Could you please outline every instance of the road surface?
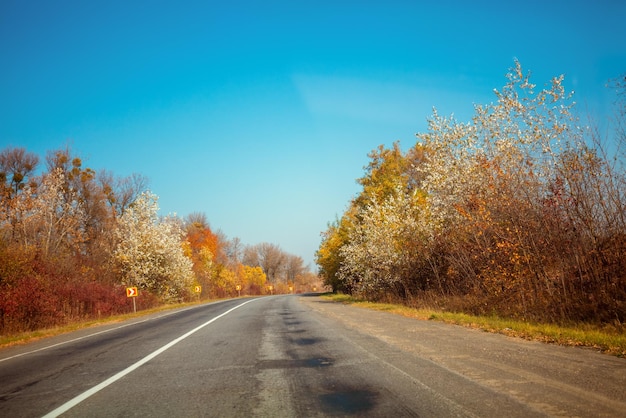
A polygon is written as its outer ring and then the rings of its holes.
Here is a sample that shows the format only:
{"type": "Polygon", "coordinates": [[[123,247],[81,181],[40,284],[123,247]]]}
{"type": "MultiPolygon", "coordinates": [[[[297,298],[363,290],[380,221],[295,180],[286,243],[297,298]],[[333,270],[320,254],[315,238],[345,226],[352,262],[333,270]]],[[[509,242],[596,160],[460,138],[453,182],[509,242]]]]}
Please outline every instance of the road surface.
{"type": "Polygon", "coordinates": [[[326,301],[316,296],[289,295],[223,301],[84,330],[0,351],[0,417],[68,416],[127,417],[314,417],[318,416],[437,417],[626,416],[626,361],[587,349],[547,345],[435,322],[415,320],[326,301]]]}

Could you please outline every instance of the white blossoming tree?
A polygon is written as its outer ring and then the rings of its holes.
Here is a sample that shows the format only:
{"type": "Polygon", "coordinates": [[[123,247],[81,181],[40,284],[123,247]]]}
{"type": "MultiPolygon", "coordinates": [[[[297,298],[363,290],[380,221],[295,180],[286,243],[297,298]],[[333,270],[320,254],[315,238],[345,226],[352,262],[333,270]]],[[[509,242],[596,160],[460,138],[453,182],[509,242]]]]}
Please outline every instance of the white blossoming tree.
{"type": "Polygon", "coordinates": [[[131,204],[119,219],[117,233],[119,242],[114,254],[114,258],[122,277],[123,284],[129,286],[136,286],[151,292],[167,300],[179,300],[193,283],[192,261],[184,254],[182,237],[184,236],[181,224],[175,217],[169,217],[159,220],[157,213],[158,209],[157,201],[159,197],[149,192],[145,192],[139,196],[135,202],[131,204]]]}
{"type": "Polygon", "coordinates": [[[426,260],[427,250],[432,234],[428,218],[428,210],[420,190],[406,191],[398,186],[395,191],[380,203],[375,199],[360,211],[358,216],[359,220],[350,232],[348,243],[340,249],[343,263],[338,274],[342,280],[351,281],[354,289],[369,296],[374,297],[384,291],[389,291],[406,298],[414,289],[423,287],[419,282],[428,276],[418,274],[426,260]]]}
{"type": "Polygon", "coordinates": [[[448,274],[466,291],[482,289],[483,293],[499,297],[503,293],[518,301],[523,311],[531,304],[547,304],[548,297],[543,297],[539,291],[546,282],[545,292],[549,295],[553,288],[555,262],[547,260],[546,256],[554,245],[554,237],[561,234],[548,230],[545,202],[555,181],[564,170],[560,162],[565,144],[572,149],[578,146],[579,133],[573,128],[571,96],[567,95],[562,85],[563,77],[552,78],[550,86],[538,92],[517,61],[507,76],[508,82],[501,91],[495,91],[497,103],[475,106],[475,115],[470,123],[461,123],[434,113],[427,132],[417,137],[432,153],[427,163],[420,167],[425,179],[422,185],[428,197],[435,229],[445,242],[449,265],[448,274]]]}

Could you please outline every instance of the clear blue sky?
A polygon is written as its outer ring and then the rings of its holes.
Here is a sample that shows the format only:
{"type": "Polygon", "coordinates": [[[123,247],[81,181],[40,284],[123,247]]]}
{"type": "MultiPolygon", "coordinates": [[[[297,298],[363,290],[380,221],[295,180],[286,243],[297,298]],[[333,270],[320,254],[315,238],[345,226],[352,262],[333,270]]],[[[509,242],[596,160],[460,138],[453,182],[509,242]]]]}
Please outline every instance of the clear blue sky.
{"type": "Polygon", "coordinates": [[[389,146],[398,139],[405,149],[415,143],[414,133],[424,131],[433,106],[462,120],[470,118],[474,104],[494,102],[493,89],[504,85],[504,76],[517,57],[540,87],[553,76],[565,74],[567,88],[576,91],[576,100],[597,115],[608,113],[612,97],[604,85],[608,79],[626,73],[626,1],[569,1],[311,1],[57,1],[0,0],[0,147],[19,146],[40,154],[69,145],[94,170],[106,169],[121,177],[136,172],[150,178],[150,189],[158,195],[162,214],[204,212],[214,228],[249,245],[268,241],[312,264],[322,230],[341,213],[359,190],[355,180],[362,175],[368,152],[382,144],[389,146]]]}

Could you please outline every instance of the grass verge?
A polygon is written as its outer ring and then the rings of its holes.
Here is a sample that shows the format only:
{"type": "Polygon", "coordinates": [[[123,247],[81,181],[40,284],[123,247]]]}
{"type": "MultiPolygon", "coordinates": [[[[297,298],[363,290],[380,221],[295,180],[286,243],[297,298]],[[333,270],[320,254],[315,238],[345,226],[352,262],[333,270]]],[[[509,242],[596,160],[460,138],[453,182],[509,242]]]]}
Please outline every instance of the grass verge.
{"type": "Polygon", "coordinates": [[[436,311],[427,309],[418,309],[396,304],[370,302],[354,298],[348,295],[336,294],[325,294],[324,298],[337,302],[375,310],[382,311],[422,320],[432,320],[479,329],[489,332],[503,334],[514,337],[568,346],[576,346],[594,348],[604,353],[626,358],[626,334],[615,329],[603,328],[588,324],[578,324],[566,327],[553,324],[547,324],[533,323],[493,316],[476,316],[460,313],[436,311]]]}
{"type": "Polygon", "coordinates": [[[0,348],[32,342],[40,339],[75,331],[86,328],[112,323],[121,322],[130,319],[144,316],[155,313],[203,303],[211,302],[208,299],[200,302],[191,302],[175,304],[168,304],[132,313],[123,314],[97,319],[91,319],[79,321],[56,327],[20,333],[13,335],[0,335],[0,348]]]}

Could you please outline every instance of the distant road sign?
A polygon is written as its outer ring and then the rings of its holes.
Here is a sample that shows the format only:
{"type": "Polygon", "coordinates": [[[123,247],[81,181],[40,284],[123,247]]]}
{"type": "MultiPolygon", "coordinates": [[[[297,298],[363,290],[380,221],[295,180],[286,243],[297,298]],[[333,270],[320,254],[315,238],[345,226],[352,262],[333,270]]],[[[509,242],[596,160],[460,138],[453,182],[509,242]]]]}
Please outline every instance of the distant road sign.
{"type": "Polygon", "coordinates": [[[138,292],[137,287],[127,287],[126,289],[126,293],[127,297],[136,297],[138,296],[138,292]]]}

